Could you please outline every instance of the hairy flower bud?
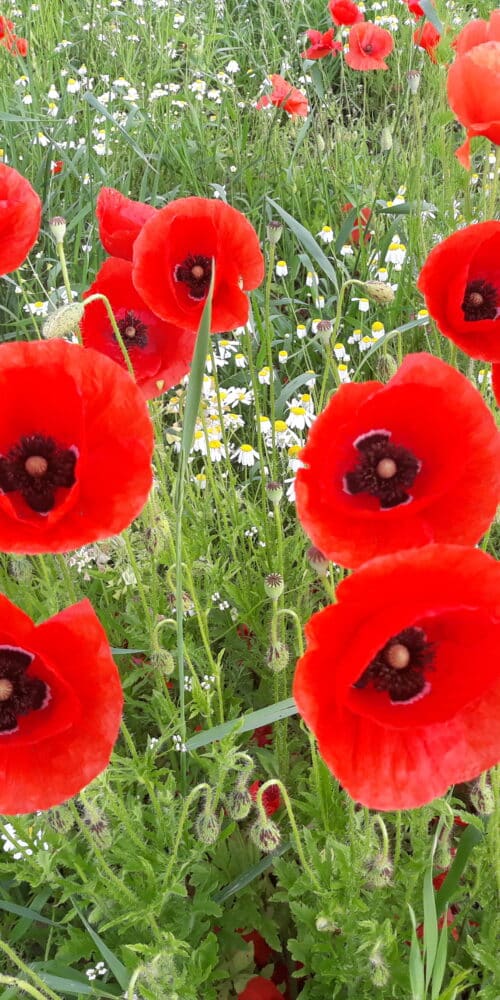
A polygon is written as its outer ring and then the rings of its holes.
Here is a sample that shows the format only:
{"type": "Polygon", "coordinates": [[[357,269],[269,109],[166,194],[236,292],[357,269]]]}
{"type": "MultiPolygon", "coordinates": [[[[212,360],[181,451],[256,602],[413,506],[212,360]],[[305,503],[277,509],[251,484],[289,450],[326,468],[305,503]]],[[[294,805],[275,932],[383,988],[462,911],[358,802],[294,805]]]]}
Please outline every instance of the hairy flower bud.
{"type": "Polygon", "coordinates": [[[55,216],[49,222],[49,228],[56,244],[62,244],[65,236],[67,226],[64,218],[60,216],[55,216]]]}
{"type": "Polygon", "coordinates": [[[393,140],[391,131],[389,127],[385,126],[381,131],[380,140],[380,147],[382,152],[387,152],[391,150],[393,145],[393,140]]]}
{"type": "Polygon", "coordinates": [[[112,838],[107,819],[103,811],[92,803],[86,803],[82,812],[82,820],[101,850],[109,848],[112,843],[112,838]]]}
{"type": "Polygon", "coordinates": [[[315,925],[318,932],[323,933],[330,932],[328,933],[338,934],[340,931],[340,929],[336,923],[328,917],[324,915],[319,915],[316,919],[315,925]]]}
{"type": "Polygon", "coordinates": [[[366,864],[367,879],[366,882],[367,886],[374,889],[381,888],[390,884],[393,874],[393,864],[389,857],[381,852],[373,858],[368,860],[366,864]]]}
{"type": "Polygon", "coordinates": [[[54,809],[48,810],[47,814],[47,819],[50,826],[54,831],[62,835],[68,833],[74,825],[74,817],[70,809],[64,805],[54,809]]]}
{"type": "Polygon", "coordinates": [[[316,332],[321,342],[325,347],[329,344],[331,337],[333,327],[332,322],[328,319],[321,319],[318,323],[316,328],[316,332]]]}
{"type": "Polygon", "coordinates": [[[363,283],[363,287],[370,298],[379,304],[386,305],[393,302],[395,298],[393,289],[388,283],[374,280],[370,280],[363,283]]]}
{"type": "Polygon", "coordinates": [[[389,381],[397,372],[397,364],[394,358],[390,355],[380,355],[377,361],[376,368],[376,374],[378,379],[383,382],[389,381]]]}
{"type": "Polygon", "coordinates": [[[278,826],[271,820],[267,818],[259,817],[259,819],[254,823],[250,829],[250,834],[251,838],[258,848],[267,854],[278,847],[281,842],[281,835],[278,826]]]}
{"type": "Polygon", "coordinates": [[[151,652],[150,662],[153,668],[158,670],[167,676],[170,676],[175,670],[175,662],[172,653],[168,650],[159,647],[151,652]]]}
{"type": "Polygon", "coordinates": [[[374,985],[379,988],[383,987],[388,983],[390,976],[389,970],[386,964],[379,946],[376,946],[373,950],[370,956],[369,961],[371,979],[374,985]]]}
{"type": "Polygon", "coordinates": [[[237,821],[245,819],[248,815],[253,805],[253,801],[248,788],[237,785],[227,796],[225,802],[228,815],[233,819],[237,821]]]}
{"type": "Polygon", "coordinates": [[[84,305],[79,302],[74,302],[63,306],[51,313],[46,319],[42,326],[42,336],[46,339],[55,339],[65,337],[72,333],[77,329],[84,314],[84,305]]]}
{"type": "Polygon", "coordinates": [[[271,643],[267,650],[265,658],[266,664],[273,673],[279,673],[286,669],[289,662],[289,651],[287,646],[280,641],[271,643]]]}
{"type": "Polygon", "coordinates": [[[488,778],[484,773],[471,791],[470,796],[471,803],[476,810],[479,816],[488,816],[493,813],[495,806],[495,797],[488,778]]]}

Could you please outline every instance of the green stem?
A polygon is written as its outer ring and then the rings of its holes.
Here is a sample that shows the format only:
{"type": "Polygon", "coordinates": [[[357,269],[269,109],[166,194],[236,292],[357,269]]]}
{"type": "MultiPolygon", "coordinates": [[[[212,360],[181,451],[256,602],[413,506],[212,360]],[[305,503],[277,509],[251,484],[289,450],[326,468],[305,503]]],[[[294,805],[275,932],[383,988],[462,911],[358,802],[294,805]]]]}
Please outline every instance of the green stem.
{"type": "Polygon", "coordinates": [[[73,296],[68,272],[66,259],[64,249],[63,241],[62,241],[56,243],[56,251],[59,259],[64,285],[67,295],[68,304],[72,303],[73,299],[73,296]]]}
{"type": "Polygon", "coordinates": [[[104,295],[100,293],[95,293],[81,301],[84,307],[95,301],[102,301],[106,309],[112,329],[119,346],[128,371],[134,381],[136,381],[135,372],[127,349],[115,318],[109,299],[104,295]]]}
{"type": "Polygon", "coordinates": [[[16,953],[5,941],[0,938],[0,951],[4,953],[17,968],[19,968],[23,974],[33,981],[36,985],[45,991],[42,995],[36,991],[31,993],[32,996],[42,997],[42,1000],[46,1000],[46,997],[50,997],[53,1000],[60,1000],[56,993],[53,992],[34,971],[22,961],[16,953]]]}
{"type": "Polygon", "coordinates": [[[269,787],[278,786],[286,808],[292,831],[297,853],[303,869],[308,874],[312,884],[317,891],[321,892],[322,887],[315,873],[306,858],[294,814],[290,798],[286,788],[282,782],[278,779],[273,778],[262,784],[258,790],[256,800],[256,804],[263,819],[267,819],[267,815],[262,801],[264,793],[269,787]]]}

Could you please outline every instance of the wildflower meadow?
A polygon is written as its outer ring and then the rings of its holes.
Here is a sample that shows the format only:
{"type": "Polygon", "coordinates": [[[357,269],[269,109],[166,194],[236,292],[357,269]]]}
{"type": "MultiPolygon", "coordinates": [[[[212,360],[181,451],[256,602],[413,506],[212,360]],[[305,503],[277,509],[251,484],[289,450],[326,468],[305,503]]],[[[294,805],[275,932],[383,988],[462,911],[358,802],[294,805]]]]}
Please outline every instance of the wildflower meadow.
{"type": "Polygon", "coordinates": [[[500,10],[485,0],[189,0],[0,1],[0,1000],[105,1000],[500,1000],[500,430],[500,10]]]}

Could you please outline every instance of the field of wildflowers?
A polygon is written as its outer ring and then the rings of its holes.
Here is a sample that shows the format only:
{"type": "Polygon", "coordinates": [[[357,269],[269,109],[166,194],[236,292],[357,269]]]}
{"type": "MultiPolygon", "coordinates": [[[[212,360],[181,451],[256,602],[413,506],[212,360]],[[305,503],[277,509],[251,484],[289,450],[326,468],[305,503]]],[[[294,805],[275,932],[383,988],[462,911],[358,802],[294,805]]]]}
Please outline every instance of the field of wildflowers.
{"type": "Polygon", "coordinates": [[[81,0],[79,4],[1,0],[0,31],[0,998],[170,1000],[500,1000],[500,572],[497,510],[500,498],[500,11],[484,0],[329,0],[81,0]]]}

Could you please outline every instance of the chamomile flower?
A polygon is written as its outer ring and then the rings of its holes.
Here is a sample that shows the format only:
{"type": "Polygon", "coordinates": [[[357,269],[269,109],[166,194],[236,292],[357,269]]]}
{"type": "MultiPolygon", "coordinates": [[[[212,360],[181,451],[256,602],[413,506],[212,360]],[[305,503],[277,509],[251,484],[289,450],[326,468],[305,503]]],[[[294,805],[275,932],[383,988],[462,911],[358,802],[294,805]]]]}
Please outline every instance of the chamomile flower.
{"type": "Polygon", "coordinates": [[[244,443],[234,450],[232,458],[239,464],[245,467],[252,467],[259,458],[259,453],[250,444],[244,443]]]}
{"type": "Polygon", "coordinates": [[[243,353],[239,352],[234,355],[235,366],[241,369],[247,367],[248,363],[246,356],[243,353]]]}
{"type": "Polygon", "coordinates": [[[285,350],[280,350],[278,353],[278,360],[279,364],[286,364],[286,363],[288,359],[288,352],[285,350]]]}
{"type": "Polygon", "coordinates": [[[268,366],[264,366],[258,373],[258,380],[261,385],[270,385],[271,379],[271,371],[268,366]]]}
{"type": "Polygon", "coordinates": [[[320,231],[317,235],[321,240],[324,244],[328,244],[332,243],[334,236],[332,228],[328,225],[324,225],[320,231]]]}
{"type": "Polygon", "coordinates": [[[298,338],[298,339],[302,339],[306,337],[307,333],[307,329],[305,325],[303,324],[298,324],[296,328],[296,334],[298,338]]]}
{"type": "Polygon", "coordinates": [[[372,324],[371,330],[373,339],[376,341],[380,339],[384,336],[385,332],[385,328],[383,322],[377,321],[372,324]]]}
{"type": "Polygon", "coordinates": [[[300,405],[295,405],[293,406],[289,406],[289,413],[286,422],[288,427],[294,430],[298,430],[302,431],[311,426],[314,418],[313,414],[304,407],[300,405]]]}
{"type": "Polygon", "coordinates": [[[277,261],[275,270],[277,276],[281,277],[285,277],[288,273],[288,269],[287,264],[284,260],[277,261]]]}
{"type": "Polygon", "coordinates": [[[209,441],[208,453],[212,462],[219,462],[226,457],[226,453],[225,448],[221,440],[216,438],[214,438],[209,441]]]}

